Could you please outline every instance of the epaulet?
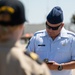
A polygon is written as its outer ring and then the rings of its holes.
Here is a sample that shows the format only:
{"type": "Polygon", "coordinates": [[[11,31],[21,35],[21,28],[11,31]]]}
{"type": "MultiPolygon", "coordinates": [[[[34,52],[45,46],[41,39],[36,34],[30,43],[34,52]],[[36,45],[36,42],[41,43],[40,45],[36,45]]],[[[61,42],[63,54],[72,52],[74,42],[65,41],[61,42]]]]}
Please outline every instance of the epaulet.
{"type": "Polygon", "coordinates": [[[43,31],[39,31],[35,33],[34,36],[38,35],[36,34],[45,33],[43,31]]]}
{"type": "Polygon", "coordinates": [[[41,65],[43,62],[43,61],[39,59],[38,55],[33,52],[30,52],[26,50],[24,53],[25,54],[35,61],[39,64],[41,65]]]}
{"type": "Polygon", "coordinates": [[[71,32],[66,33],[75,37],[75,33],[71,32]]]}

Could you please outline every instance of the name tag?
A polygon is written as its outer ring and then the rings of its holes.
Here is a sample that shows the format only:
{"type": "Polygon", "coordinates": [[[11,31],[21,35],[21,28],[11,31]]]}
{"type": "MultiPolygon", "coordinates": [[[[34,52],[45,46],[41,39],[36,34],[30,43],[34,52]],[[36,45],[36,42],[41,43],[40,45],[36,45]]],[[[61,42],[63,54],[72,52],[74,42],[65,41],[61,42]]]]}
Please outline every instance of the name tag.
{"type": "Polygon", "coordinates": [[[45,46],[45,44],[40,44],[42,45],[37,45],[40,46],[45,46]]]}

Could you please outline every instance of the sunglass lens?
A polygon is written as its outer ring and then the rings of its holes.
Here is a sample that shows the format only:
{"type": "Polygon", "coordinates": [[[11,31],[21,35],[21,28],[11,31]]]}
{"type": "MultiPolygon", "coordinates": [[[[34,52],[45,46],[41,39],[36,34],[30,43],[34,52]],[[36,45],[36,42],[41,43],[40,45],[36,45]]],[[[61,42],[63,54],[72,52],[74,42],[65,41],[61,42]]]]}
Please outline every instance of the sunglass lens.
{"type": "Polygon", "coordinates": [[[59,30],[57,29],[61,26],[60,25],[56,27],[53,27],[49,26],[46,22],[46,28],[54,30],[59,30]]]}

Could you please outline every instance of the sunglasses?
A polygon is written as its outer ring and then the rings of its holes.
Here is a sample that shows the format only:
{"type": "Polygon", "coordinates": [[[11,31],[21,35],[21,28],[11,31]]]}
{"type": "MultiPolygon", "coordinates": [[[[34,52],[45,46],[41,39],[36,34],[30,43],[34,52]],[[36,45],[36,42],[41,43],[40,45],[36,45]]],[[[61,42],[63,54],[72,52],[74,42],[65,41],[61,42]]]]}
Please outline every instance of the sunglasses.
{"type": "Polygon", "coordinates": [[[47,24],[47,21],[46,23],[46,28],[54,30],[58,30],[58,29],[61,25],[60,23],[60,25],[56,27],[52,27],[47,24]]]}

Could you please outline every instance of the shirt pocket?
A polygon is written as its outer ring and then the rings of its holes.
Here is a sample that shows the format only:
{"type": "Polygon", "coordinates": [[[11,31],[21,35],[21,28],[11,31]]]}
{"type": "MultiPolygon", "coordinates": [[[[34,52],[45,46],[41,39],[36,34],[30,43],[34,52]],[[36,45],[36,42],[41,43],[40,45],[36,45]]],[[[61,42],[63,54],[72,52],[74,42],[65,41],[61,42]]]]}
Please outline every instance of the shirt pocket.
{"type": "Polygon", "coordinates": [[[62,61],[70,61],[71,59],[71,52],[69,44],[68,46],[60,46],[57,50],[57,52],[55,58],[59,58],[61,62],[62,61]]]}
{"type": "Polygon", "coordinates": [[[39,46],[36,48],[36,52],[39,56],[42,60],[43,59],[47,58],[47,53],[48,55],[47,51],[46,46],[41,46],[43,45],[39,46]]]}

